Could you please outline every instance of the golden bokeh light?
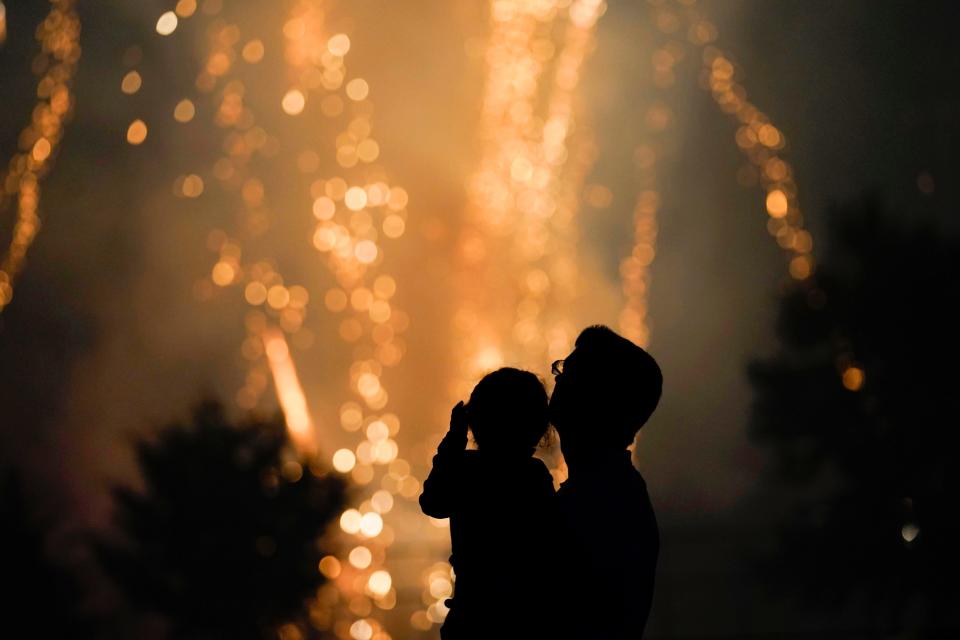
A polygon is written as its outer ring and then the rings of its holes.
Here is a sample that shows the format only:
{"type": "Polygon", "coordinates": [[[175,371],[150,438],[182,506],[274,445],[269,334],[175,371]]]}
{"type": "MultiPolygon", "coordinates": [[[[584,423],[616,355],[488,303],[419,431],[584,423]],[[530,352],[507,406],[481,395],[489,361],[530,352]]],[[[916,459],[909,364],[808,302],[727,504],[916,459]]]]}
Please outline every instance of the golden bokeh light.
{"type": "Polygon", "coordinates": [[[354,509],[348,509],[342,513],[339,523],[342,530],[346,533],[351,534],[357,534],[360,530],[362,516],[358,510],[354,509]]]}
{"type": "Polygon", "coordinates": [[[197,4],[196,0],[178,0],[178,1],[175,7],[175,13],[180,17],[187,18],[193,15],[197,9],[197,4]]]}
{"type": "Polygon", "coordinates": [[[191,121],[194,117],[196,113],[195,105],[190,99],[183,99],[177,103],[174,109],[174,118],[177,122],[184,123],[191,121]]]}
{"type": "Polygon", "coordinates": [[[303,93],[297,89],[290,89],[284,96],[282,100],[282,110],[289,115],[298,115],[305,109],[306,99],[303,93]]]}
{"type": "Polygon", "coordinates": [[[157,33],[163,36],[167,36],[173,33],[176,29],[178,25],[178,19],[176,14],[172,11],[167,11],[161,15],[156,24],[155,28],[157,33]]]}
{"type": "Polygon", "coordinates": [[[247,63],[254,64],[259,63],[263,58],[265,54],[265,47],[263,43],[260,39],[254,39],[247,42],[244,46],[241,54],[243,58],[247,63]]]}
{"type": "Polygon", "coordinates": [[[327,48],[333,56],[343,57],[349,52],[351,44],[349,37],[343,33],[332,36],[327,43],[327,48]]]}
{"type": "Polygon", "coordinates": [[[383,529],[383,520],[380,514],[372,511],[362,515],[359,526],[359,530],[362,535],[368,538],[373,538],[379,535],[383,529]]]}
{"type": "Polygon", "coordinates": [[[861,368],[854,366],[850,366],[845,369],[842,374],[842,382],[844,387],[851,391],[859,391],[862,387],[865,381],[865,376],[864,372],[861,368]]]}
{"type": "Polygon", "coordinates": [[[34,161],[38,163],[42,163],[48,159],[52,151],[52,146],[50,142],[47,138],[42,137],[37,140],[32,149],[31,155],[34,161]]]}
{"type": "Polygon", "coordinates": [[[348,556],[348,559],[351,565],[358,569],[362,570],[369,567],[373,560],[373,556],[370,550],[366,547],[361,545],[356,547],[351,550],[348,556]]]}
{"type": "Polygon", "coordinates": [[[354,467],[356,463],[356,456],[350,449],[339,449],[333,454],[332,462],[334,469],[342,473],[349,473],[354,467]]]}
{"type": "Polygon", "coordinates": [[[139,145],[144,142],[148,134],[148,129],[146,124],[142,119],[137,119],[130,124],[127,130],[126,138],[129,143],[133,145],[139,145]]]}
{"type": "Polygon", "coordinates": [[[369,85],[363,78],[355,78],[347,83],[346,88],[346,94],[351,100],[358,101],[364,100],[369,95],[369,85]]]}
{"type": "Polygon", "coordinates": [[[373,571],[368,580],[368,587],[375,596],[381,597],[387,594],[390,590],[392,586],[392,579],[390,573],[384,570],[373,571]]]}
{"type": "Polygon", "coordinates": [[[121,82],[121,91],[126,94],[131,95],[137,93],[140,89],[142,85],[142,79],[140,74],[136,71],[129,71],[123,78],[121,82]]]}
{"type": "Polygon", "coordinates": [[[782,218],[786,216],[789,208],[788,199],[782,190],[774,189],[767,194],[766,201],[766,208],[770,216],[776,218],[782,218]]]}
{"type": "Polygon", "coordinates": [[[318,567],[321,573],[329,579],[334,579],[338,578],[342,570],[341,563],[335,556],[327,555],[320,560],[318,567]]]}

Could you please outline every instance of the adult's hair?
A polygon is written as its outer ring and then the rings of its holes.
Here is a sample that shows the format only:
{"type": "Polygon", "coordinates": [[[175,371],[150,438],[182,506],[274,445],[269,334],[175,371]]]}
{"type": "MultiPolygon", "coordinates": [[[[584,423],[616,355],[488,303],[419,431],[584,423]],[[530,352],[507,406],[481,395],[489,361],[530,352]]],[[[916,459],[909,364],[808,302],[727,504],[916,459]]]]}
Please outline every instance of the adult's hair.
{"type": "Polygon", "coordinates": [[[549,428],[548,408],[548,397],[542,381],[533,373],[513,368],[505,367],[488,374],[476,385],[471,394],[467,407],[469,423],[478,447],[482,450],[525,452],[531,453],[549,428]]]}
{"type": "Polygon", "coordinates": [[[642,348],[603,325],[594,325],[583,330],[575,341],[575,349],[564,369],[564,375],[571,374],[565,382],[578,406],[573,407],[580,420],[591,414],[608,425],[597,432],[596,439],[606,441],[598,444],[608,444],[625,447],[632,443],[637,433],[648,420],[658,405],[662,391],[662,373],[654,358],[642,348]],[[602,436],[600,432],[609,435],[609,442],[602,436]]]}

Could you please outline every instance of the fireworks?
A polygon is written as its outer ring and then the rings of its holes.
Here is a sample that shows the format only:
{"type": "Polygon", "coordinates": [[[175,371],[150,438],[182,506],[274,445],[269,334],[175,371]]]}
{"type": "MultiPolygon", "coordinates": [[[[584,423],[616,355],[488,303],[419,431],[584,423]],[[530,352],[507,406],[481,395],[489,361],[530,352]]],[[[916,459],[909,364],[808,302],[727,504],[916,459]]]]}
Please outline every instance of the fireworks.
{"type": "MultiPolygon", "coordinates": [[[[404,360],[409,317],[397,304],[398,279],[385,265],[393,243],[406,235],[409,195],[378,162],[382,147],[375,133],[371,83],[348,68],[354,32],[332,20],[329,6],[317,0],[295,0],[273,38],[230,21],[216,4],[184,0],[155,20],[156,37],[172,40],[201,27],[205,48],[190,91],[172,97],[168,113],[177,126],[199,127],[215,141],[217,157],[209,163],[193,158],[172,181],[175,197],[190,200],[220,197],[236,215],[209,232],[207,246],[216,256],[193,292],[203,301],[228,292],[247,306],[243,321],[247,334],[239,349],[248,368],[235,400],[242,409],[258,408],[272,378],[294,444],[303,455],[321,455],[323,465],[350,476],[361,491],[339,519],[344,551],[324,558],[318,568],[329,580],[310,607],[311,624],[341,637],[389,639],[384,613],[398,606],[398,587],[411,577],[387,569],[397,502],[415,499],[421,486],[397,444],[401,421],[392,408],[388,372],[404,360]],[[319,403],[296,369],[296,351],[316,344],[340,353],[341,387],[319,403]],[[316,271],[298,274],[282,254],[291,246],[276,242],[277,227],[292,223],[301,230],[300,249],[309,252],[316,271]],[[272,55],[283,64],[275,75],[262,71],[272,55]]],[[[578,88],[605,5],[601,0],[496,0],[490,3],[490,34],[484,58],[485,79],[479,121],[480,156],[466,186],[467,202],[455,243],[457,305],[453,313],[455,371],[449,395],[461,399],[482,373],[507,363],[544,373],[547,364],[569,352],[576,331],[570,311],[581,297],[578,214],[581,202],[610,203],[610,189],[584,185],[598,153],[579,107],[578,88]]],[[[785,137],[748,101],[728,56],[709,46],[718,34],[688,1],[674,11],[657,2],[653,22],[665,33],[687,32],[688,39],[702,49],[706,82],[716,102],[742,122],[736,138],[764,184],[770,231],[791,254],[790,274],[803,280],[812,268],[810,234],[803,230],[791,168],[779,154],[785,137]]],[[[641,113],[648,134],[634,153],[638,174],[630,254],[620,262],[624,307],[618,318],[622,333],[643,346],[649,343],[647,299],[662,198],[656,175],[672,113],[653,96],[641,113]]],[[[421,603],[408,622],[422,631],[442,622],[453,583],[449,564],[437,561],[423,572],[421,603]]],[[[670,87],[685,48],[674,38],[651,55],[655,87],[670,87]]],[[[130,119],[125,136],[130,145],[151,145],[151,121],[130,119]]],[[[126,96],[139,95],[145,79],[135,67],[121,77],[118,89],[126,96]]],[[[561,459],[551,464],[557,482],[565,477],[561,459]]]]}
{"type": "MultiPolygon", "coordinates": [[[[480,374],[508,362],[543,372],[546,362],[567,353],[574,333],[567,312],[577,293],[576,215],[580,189],[591,162],[588,154],[572,153],[569,146],[575,129],[576,88],[591,45],[596,21],[604,11],[604,3],[593,0],[572,2],[492,2],[490,6],[491,32],[485,56],[486,74],[480,121],[481,158],[468,186],[469,203],[458,244],[460,302],[454,316],[456,361],[463,364],[453,396],[462,398],[480,374]],[[560,38],[552,34],[560,27],[560,38]]],[[[590,138],[585,129],[573,143],[581,144],[590,138]]]]}
{"type": "MultiPolygon", "coordinates": [[[[36,36],[41,46],[41,53],[34,63],[34,69],[39,71],[40,79],[37,86],[38,101],[32,112],[31,122],[19,135],[20,151],[11,158],[0,191],[0,210],[10,201],[15,202],[16,219],[8,246],[0,261],[0,313],[12,299],[15,279],[23,267],[27,253],[40,227],[39,208],[40,194],[40,181],[50,170],[57,148],[63,137],[65,125],[71,114],[73,106],[72,83],[81,52],[79,44],[80,22],[75,10],[73,0],[51,0],[50,12],[38,28],[36,36]]],[[[0,2],[0,44],[4,40],[6,33],[6,9],[0,2]]]]}

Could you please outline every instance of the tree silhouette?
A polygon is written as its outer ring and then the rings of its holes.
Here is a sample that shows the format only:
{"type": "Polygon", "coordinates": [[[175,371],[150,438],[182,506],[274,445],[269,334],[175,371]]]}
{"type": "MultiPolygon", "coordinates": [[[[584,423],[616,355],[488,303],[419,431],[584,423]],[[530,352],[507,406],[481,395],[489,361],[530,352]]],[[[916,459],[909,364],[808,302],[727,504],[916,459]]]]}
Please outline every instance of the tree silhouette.
{"type": "Polygon", "coordinates": [[[826,253],[811,282],[793,287],[782,299],[777,329],[781,348],[774,357],[750,363],[749,378],[756,391],[749,434],[773,453],[769,477],[791,491],[778,494],[799,496],[786,513],[778,558],[770,567],[777,582],[798,588],[812,603],[863,608],[872,624],[886,631],[904,628],[922,633],[957,625],[956,600],[960,587],[960,521],[957,510],[957,417],[960,407],[955,370],[959,363],[957,331],[960,326],[960,243],[928,223],[900,223],[873,200],[831,210],[826,253]]]}
{"type": "Polygon", "coordinates": [[[192,423],[170,425],[153,440],[140,440],[135,447],[145,486],[144,492],[115,487],[116,511],[115,520],[120,540],[100,541],[97,547],[105,571],[138,611],[162,615],[173,638],[250,638],[275,637],[275,625],[301,616],[305,602],[323,581],[317,565],[323,554],[321,538],[329,522],[338,514],[344,502],[344,485],[337,477],[317,473],[286,455],[289,448],[282,417],[230,425],[218,403],[206,402],[195,409],[192,423]]]}
{"type": "Polygon", "coordinates": [[[0,552],[2,559],[0,582],[4,594],[0,601],[0,637],[93,638],[96,629],[94,619],[81,609],[84,598],[84,590],[76,575],[64,566],[51,558],[48,547],[51,524],[38,517],[27,505],[19,473],[11,470],[1,470],[0,475],[0,552]]]}

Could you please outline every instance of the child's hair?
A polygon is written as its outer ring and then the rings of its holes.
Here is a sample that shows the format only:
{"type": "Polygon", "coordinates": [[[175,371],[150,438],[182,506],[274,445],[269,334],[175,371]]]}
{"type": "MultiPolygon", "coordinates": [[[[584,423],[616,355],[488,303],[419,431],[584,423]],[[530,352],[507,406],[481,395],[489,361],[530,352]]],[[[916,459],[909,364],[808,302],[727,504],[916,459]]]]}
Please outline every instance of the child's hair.
{"type": "Polygon", "coordinates": [[[532,454],[538,443],[545,438],[549,427],[548,406],[548,397],[542,381],[533,373],[514,368],[504,367],[486,375],[475,387],[471,394],[467,407],[469,424],[478,447],[483,450],[532,454]]]}

